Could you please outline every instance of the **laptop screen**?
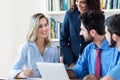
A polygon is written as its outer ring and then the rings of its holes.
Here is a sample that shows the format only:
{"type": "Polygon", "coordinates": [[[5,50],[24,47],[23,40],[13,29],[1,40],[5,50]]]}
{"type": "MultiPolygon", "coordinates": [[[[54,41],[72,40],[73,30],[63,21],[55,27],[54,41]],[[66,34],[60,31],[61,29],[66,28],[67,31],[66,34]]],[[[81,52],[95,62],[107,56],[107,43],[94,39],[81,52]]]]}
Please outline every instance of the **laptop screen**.
{"type": "Polygon", "coordinates": [[[39,70],[42,77],[42,80],[70,80],[66,71],[65,67],[63,63],[49,63],[37,62],[36,65],[37,63],[38,70],[39,70]]]}

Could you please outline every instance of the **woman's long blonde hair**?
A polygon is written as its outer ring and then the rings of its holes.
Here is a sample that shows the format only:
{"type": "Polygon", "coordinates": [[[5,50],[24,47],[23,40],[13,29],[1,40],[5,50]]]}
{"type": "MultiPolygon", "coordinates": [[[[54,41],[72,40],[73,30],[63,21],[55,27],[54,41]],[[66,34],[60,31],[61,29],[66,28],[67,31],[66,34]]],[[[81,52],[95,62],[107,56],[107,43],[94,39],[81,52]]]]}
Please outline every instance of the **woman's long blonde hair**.
{"type": "MultiPolygon", "coordinates": [[[[26,40],[29,42],[32,42],[37,40],[37,37],[36,32],[38,28],[39,30],[39,21],[41,18],[45,18],[48,24],[49,24],[48,18],[43,14],[41,13],[36,13],[38,14],[34,14],[31,18],[29,28],[26,36],[26,40]]],[[[50,44],[49,34],[48,36],[45,40],[44,42],[44,46],[50,45],[51,43],[50,44]]]]}

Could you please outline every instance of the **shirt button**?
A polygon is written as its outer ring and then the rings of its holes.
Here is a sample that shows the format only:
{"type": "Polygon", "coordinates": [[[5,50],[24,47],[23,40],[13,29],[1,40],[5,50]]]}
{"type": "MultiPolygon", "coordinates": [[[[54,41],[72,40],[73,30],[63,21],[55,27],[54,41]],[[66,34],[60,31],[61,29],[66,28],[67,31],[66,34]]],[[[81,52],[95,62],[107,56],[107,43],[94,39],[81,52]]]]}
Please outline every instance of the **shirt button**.
{"type": "Polygon", "coordinates": [[[79,46],[82,46],[82,44],[79,44],[79,46]]]}

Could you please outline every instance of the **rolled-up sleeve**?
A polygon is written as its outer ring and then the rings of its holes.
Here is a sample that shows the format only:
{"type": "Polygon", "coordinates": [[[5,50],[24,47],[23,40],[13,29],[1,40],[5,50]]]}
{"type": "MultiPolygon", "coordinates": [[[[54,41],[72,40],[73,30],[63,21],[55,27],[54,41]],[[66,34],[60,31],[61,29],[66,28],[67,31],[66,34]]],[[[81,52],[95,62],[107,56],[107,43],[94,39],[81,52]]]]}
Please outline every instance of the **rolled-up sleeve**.
{"type": "Polygon", "coordinates": [[[10,76],[11,78],[15,78],[16,77],[18,73],[22,72],[22,69],[25,62],[26,52],[24,46],[23,45],[19,48],[18,53],[18,54],[15,60],[16,60],[12,67],[10,71],[10,76]]]}
{"type": "Polygon", "coordinates": [[[86,54],[84,53],[80,56],[79,57],[79,58],[77,62],[76,61],[76,65],[71,69],[75,72],[75,77],[78,78],[83,78],[87,73],[88,75],[88,66],[86,58],[86,54]]]}

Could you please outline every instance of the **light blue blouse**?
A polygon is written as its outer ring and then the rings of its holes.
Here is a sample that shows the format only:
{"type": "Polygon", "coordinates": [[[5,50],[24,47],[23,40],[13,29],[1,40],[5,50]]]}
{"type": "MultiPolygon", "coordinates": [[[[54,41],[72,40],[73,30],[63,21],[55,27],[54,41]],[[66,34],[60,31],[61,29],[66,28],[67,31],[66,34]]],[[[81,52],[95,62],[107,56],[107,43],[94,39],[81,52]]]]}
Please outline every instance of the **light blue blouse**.
{"type": "MultiPolygon", "coordinates": [[[[95,44],[93,42],[89,44],[88,44],[86,48],[84,49],[83,53],[79,58],[76,64],[72,69],[74,72],[75,70],[75,74],[77,78],[81,77],[82,79],[85,75],[92,74],[90,75],[95,75],[95,71],[96,59],[96,54],[97,56],[96,52],[96,48],[97,48],[95,44]]],[[[109,75],[115,78],[119,78],[120,80],[120,76],[115,75],[117,74],[112,74],[110,73],[112,69],[112,71],[114,71],[116,66],[120,64],[120,57],[118,51],[118,49],[117,48],[113,48],[109,47],[109,45],[106,39],[105,39],[101,45],[100,49],[101,48],[102,49],[101,54],[101,77],[106,76],[104,75],[109,75]]],[[[117,70],[116,72],[118,72],[117,70]]]]}
{"type": "Polygon", "coordinates": [[[15,62],[13,66],[11,71],[10,72],[12,78],[15,78],[17,74],[23,71],[23,68],[32,68],[34,70],[34,74],[33,77],[40,77],[40,74],[36,65],[36,62],[47,62],[58,63],[60,62],[59,57],[59,52],[57,47],[53,45],[49,46],[46,47],[43,55],[41,55],[35,42],[24,42],[26,43],[22,44],[18,51],[18,54],[15,62]]]}

